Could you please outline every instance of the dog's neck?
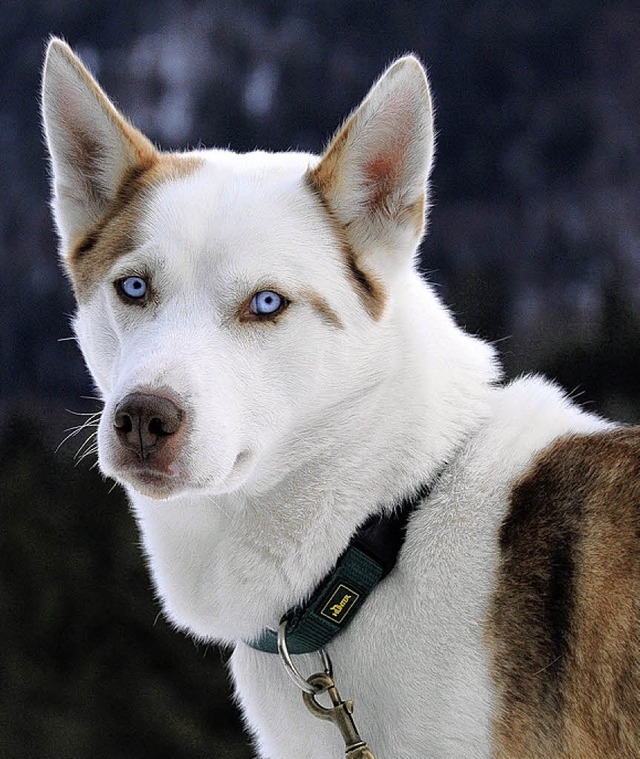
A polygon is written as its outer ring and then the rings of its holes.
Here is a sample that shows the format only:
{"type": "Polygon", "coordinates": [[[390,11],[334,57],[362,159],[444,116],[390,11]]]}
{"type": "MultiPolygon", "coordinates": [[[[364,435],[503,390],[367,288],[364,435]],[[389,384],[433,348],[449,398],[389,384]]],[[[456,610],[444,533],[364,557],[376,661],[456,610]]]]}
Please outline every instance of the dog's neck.
{"type": "MultiPolygon", "coordinates": [[[[393,375],[293,432],[264,463],[248,487],[224,496],[185,496],[163,504],[132,494],[156,582],[171,619],[202,637],[230,642],[255,637],[262,628],[276,626],[283,612],[305,599],[342,553],[356,529],[374,512],[386,510],[434,476],[487,417],[489,386],[496,373],[490,348],[453,328],[444,332],[449,355],[460,340],[459,382],[440,387],[447,373],[437,371],[444,345],[432,345],[427,337],[421,346],[406,345],[399,355],[422,356],[420,362],[401,361],[393,375]],[[475,359],[470,359],[470,343],[477,343],[475,359]]],[[[409,340],[422,333],[409,329],[399,339],[409,340]]],[[[427,315],[414,307],[413,318],[424,320],[427,315]]],[[[433,334],[441,334],[443,325],[434,326],[433,334]]]]}

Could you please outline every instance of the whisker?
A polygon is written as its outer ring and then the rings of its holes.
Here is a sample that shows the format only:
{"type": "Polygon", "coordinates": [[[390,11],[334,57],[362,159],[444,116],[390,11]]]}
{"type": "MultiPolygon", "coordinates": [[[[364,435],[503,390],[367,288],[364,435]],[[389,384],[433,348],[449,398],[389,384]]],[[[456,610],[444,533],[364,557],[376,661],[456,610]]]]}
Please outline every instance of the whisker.
{"type": "Polygon", "coordinates": [[[80,464],[84,459],[92,455],[97,454],[98,450],[97,443],[93,442],[95,443],[88,448],[80,455],[80,450],[76,456],[76,466],[80,464]]]}
{"type": "MultiPolygon", "coordinates": [[[[96,460],[91,466],[90,465],[89,471],[93,471],[94,470],[98,467],[99,463],[97,459],[96,460]]],[[[109,493],[111,492],[110,490],[109,493]]]]}
{"type": "Polygon", "coordinates": [[[55,450],[56,454],[64,444],[84,430],[94,427],[97,428],[97,424],[87,422],[77,427],[72,428],[69,430],[64,430],[68,433],[58,445],[55,450]]]}
{"type": "Polygon", "coordinates": [[[97,433],[95,432],[90,435],[85,440],[78,449],[75,455],[75,459],[82,460],[90,451],[97,452],[98,448],[97,443],[97,433]]]}
{"type": "Polygon", "coordinates": [[[98,428],[101,415],[101,411],[89,413],[81,412],[75,412],[67,409],[68,412],[76,416],[85,417],[87,418],[79,425],[71,427],[65,430],[66,434],[65,436],[55,449],[57,453],[64,444],[80,433],[86,430],[91,431],[87,438],[80,447],[76,455],[82,450],[89,440],[95,439],[96,429],[98,428]]]}

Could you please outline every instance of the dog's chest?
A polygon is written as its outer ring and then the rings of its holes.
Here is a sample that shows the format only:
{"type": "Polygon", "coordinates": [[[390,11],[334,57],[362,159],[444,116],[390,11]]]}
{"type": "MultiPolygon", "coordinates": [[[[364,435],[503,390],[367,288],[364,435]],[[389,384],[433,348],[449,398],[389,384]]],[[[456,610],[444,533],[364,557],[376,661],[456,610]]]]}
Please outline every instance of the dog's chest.
{"type": "MultiPolygon", "coordinates": [[[[492,508],[478,515],[471,502],[448,509],[446,493],[435,493],[429,509],[416,516],[396,569],[374,592],[349,628],[329,645],[336,681],[342,696],[355,701],[354,721],[378,758],[434,756],[441,758],[488,756],[491,701],[488,675],[489,665],[482,639],[482,623],[493,570],[489,518],[492,508]]],[[[300,692],[287,676],[277,656],[255,652],[241,645],[234,654],[232,670],[249,723],[260,737],[265,756],[283,759],[304,756],[310,759],[344,756],[344,746],[335,727],[307,714],[300,692]]],[[[321,667],[318,656],[295,657],[300,670],[309,675],[321,667]]]]}

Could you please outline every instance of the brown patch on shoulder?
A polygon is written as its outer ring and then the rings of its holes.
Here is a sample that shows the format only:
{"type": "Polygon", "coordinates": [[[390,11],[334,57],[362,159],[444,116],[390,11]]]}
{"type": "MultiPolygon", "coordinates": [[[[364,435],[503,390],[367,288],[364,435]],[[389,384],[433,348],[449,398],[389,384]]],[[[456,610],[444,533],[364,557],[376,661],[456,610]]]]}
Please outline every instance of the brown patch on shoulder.
{"type": "Polygon", "coordinates": [[[538,457],[530,471],[513,487],[510,508],[499,533],[500,556],[495,593],[491,603],[487,638],[493,655],[493,678],[497,689],[498,705],[494,726],[494,756],[500,759],[630,759],[640,757],[640,428],[561,438],[538,457]]]}
{"type": "MultiPolygon", "coordinates": [[[[386,305],[387,295],[383,285],[370,273],[365,270],[360,263],[357,255],[350,243],[345,230],[336,217],[323,191],[323,182],[314,170],[306,172],[305,179],[307,185],[314,197],[318,199],[332,226],[344,260],[348,277],[360,298],[369,315],[375,320],[380,320],[386,305]]],[[[323,162],[327,160],[328,155],[324,157],[323,162]]],[[[336,140],[343,139],[339,135],[336,140]]]]}
{"type": "Polygon", "coordinates": [[[121,182],[114,201],[104,217],[74,245],[67,258],[67,264],[78,300],[84,300],[94,285],[109,269],[118,258],[131,251],[139,242],[138,238],[141,218],[144,208],[144,202],[150,191],[162,183],[190,175],[203,164],[203,159],[185,155],[155,152],[144,157],[127,172],[121,182]]]}

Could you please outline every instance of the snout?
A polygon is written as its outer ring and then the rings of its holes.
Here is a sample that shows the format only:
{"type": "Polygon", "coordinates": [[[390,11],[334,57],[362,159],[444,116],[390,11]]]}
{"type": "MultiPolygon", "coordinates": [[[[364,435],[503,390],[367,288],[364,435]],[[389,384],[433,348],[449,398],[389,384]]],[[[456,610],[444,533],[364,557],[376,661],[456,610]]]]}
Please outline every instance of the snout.
{"type": "Polygon", "coordinates": [[[112,421],[116,440],[118,468],[128,472],[145,485],[155,485],[164,479],[174,477],[179,474],[175,465],[180,453],[183,442],[185,426],[185,412],[178,400],[164,395],[141,392],[133,392],[122,399],[115,408],[112,421]]]}
{"type": "Polygon", "coordinates": [[[136,493],[152,498],[164,500],[196,492],[221,493],[231,492],[246,480],[255,465],[255,455],[239,438],[238,431],[241,427],[233,413],[237,406],[230,400],[223,407],[219,397],[202,399],[181,395],[168,388],[151,389],[147,386],[129,386],[129,392],[119,399],[107,402],[98,433],[99,464],[103,473],[128,487],[131,497],[136,493]]]}
{"type": "Polygon", "coordinates": [[[134,454],[142,462],[147,461],[152,454],[157,457],[172,436],[180,430],[184,416],[183,410],[167,397],[136,392],[126,396],[116,407],[114,415],[114,427],[120,443],[123,447],[134,454]]]}

